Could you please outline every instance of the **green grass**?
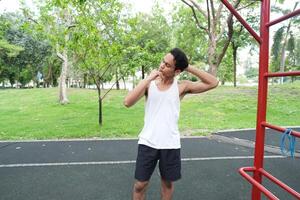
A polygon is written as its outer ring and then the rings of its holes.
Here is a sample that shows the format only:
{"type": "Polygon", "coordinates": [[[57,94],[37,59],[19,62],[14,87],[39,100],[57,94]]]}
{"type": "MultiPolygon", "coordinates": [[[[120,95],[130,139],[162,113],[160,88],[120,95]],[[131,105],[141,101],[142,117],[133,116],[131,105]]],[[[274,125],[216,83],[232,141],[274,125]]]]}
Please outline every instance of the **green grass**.
{"type": "MultiPolygon", "coordinates": [[[[128,91],[111,91],[104,100],[103,105],[103,124],[100,128],[98,124],[98,112],[97,93],[95,90],[75,89],[68,89],[68,97],[71,103],[67,105],[60,105],[57,100],[58,98],[58,88],[49,88],[47,89],[10,89],[0,90],[0,140],[39,139],[70,138],[88,138],[99,137],[103,138],[120,137],[136,137],[143,126],[144,104],[143,100],[133,107],[128,109],[123,106],[123,99],[128,91]]],[[[206,135],[219,130],[247,128],[255,128],[256,124],[256,113],[257,91],[256,87],[241,87],[235,88],[223,86],[211,91],[197,95],[189,95],[184,98],[181,105],[181,115],[179,125],[182,135],[206,135]]],[[[297,83],[274,86],[269,86],[269,96],[267,117],[267,121],[274,124],[284,126],[300,126],[300,82],[297,83]]]]}

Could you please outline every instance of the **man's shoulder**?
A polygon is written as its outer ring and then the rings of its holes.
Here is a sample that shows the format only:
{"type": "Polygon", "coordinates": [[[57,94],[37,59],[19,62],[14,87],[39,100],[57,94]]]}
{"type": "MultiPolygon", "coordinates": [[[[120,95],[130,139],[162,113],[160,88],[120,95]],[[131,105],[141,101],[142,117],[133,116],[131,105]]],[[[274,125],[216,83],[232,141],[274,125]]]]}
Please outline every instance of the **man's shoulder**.
{"type": "Polygon", "coordinates": [[[178,80],[178,85],[179,87],[183,87],[183,88],[192,83],[192,81],[186,80],[178,80]]]}
{"type": "Polygon", "coordinates": [[[186,84],[192,81],[186,80],[179,80],[177,81],[179,85],[182,84],[186,84]]]}
{"type": "Polygon", "coordinates": [[[181,99],[188,93],[187,90],[188,85],[192,82],[188,80],[178,80],[178,83],[179,95],[181,99]]]}

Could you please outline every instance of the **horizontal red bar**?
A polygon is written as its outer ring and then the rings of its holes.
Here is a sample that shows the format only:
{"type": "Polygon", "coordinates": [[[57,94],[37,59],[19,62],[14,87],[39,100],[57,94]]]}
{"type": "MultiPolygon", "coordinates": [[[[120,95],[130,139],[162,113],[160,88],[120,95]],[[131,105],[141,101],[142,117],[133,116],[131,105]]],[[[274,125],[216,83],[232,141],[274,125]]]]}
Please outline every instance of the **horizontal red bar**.
{"type": "MultiPolygon", "coordinates": [[[[286,130],[286,128],[284,128],[274,125],[272,125],[266,122],[263,122],[260,124],[271,129],[276,130],[280,132],[285,132],[286,130]]],[[[295,136],[296,137],[300,137],[300,132],[293,130],[292,131],[291,135],[295,136]]]]}
{"type": "Polygon", "coordinates": [[[263,175],[276,184],[285,190],[289,193],[294,196],[298,199],[300,199],[300,194],[296,191],[291,188],[276,178],[267,172],[262,168],[261,167],[258,171],[263,175]]]}
{"type": "Polygon", "coordinates": [[[268,26],[268,27],[274,25],[287,19],[300,14],[300,9],[297,10],[292,12],[279,18],[275,20],[273,20],[270,22],[265,25],[268,26]]]}
{"type": "Polygon", "coordinates": [[[292,76],[300,76],[300,71],[293,71],[291,72],[282,72],[266,73],[263,75],[266,77],[277,77],[292,76]]]}
{"type": "Polygon", "coordinates": [[[240,22],[249,32],[260,44],[262,42],[261,38],[257,34],[249,25],[241,16],[231,4],[226,0],[221,0],[223,3],[231,12],[240,22]]]}
{"type": "Polygon", "coordinates": [[[256,167],[244,167],[239,169],[239,173],[254,186],[256,187],[268,197],[269,199],[274,200],[279,200],[279,198],[278,198],[264,187],[261,183],[258,182],[252,177],[248,174],[247,175],[246,171],[252,171],[252,172],[256,171],[255,168],[256,167]]]}

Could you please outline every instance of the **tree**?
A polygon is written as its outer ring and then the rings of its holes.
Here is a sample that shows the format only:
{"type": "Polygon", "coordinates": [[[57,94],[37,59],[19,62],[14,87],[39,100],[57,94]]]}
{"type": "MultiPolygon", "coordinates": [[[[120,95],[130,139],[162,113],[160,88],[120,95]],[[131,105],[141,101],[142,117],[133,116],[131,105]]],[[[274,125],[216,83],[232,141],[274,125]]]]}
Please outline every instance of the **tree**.
{"type": "MultiPolygon", "coordinates": [[[[231,22],[233,17],[231,13],[225,16],[223,12],[224,6],[222,2],[217,3],[212,0],[206,0],[206,10],[202,9],[202,5],[193,0],[185,1],[187,0],[180,0],[184,3],[191,8],[196,23],[198,28],[203,31],[207,34],[208,46],[207,52],[208,58],[207,58],[209,66],[209,71],[212,75],[217,76],[217,70],[228,48],[233,35],[233,29],[228,26],[231,22]],[[199,20],[197,15],[196,10],[205,20],[199,20]],[[227,25],[227,35],[224,33],[227,25]],[[222,21],[225,19],[226,17],[226,22],[222,21]]],[[[237,9],[242,0],[235,0],[233,5],[237,9]]]]}
{"type": "Polygon", "coordinates": [[[248,67],[250,68],[247,68],[245,72],[245,76],[249,79],[254,78],[258,76],[258,70],[257,69],[253,67],[248,67]]]}
{"type": "Polygon", "coordinates": [[[36,82],[38,81],[37,75],[42,71],[43,66],[45,59],[49,52],[50,46],[39,38],[35,38],[27,32],[23,25],[25,20],[23,16],[19,14],[10,13],[2,16],[2,18],[6,20],[6,26],[2,26],[2,33],[2,37],[9,43],[22,48],[23,51],[17,52],[14,56],[10,56],[2,57],[3,62],[6,67],[6,74],[12,85],[16,80],[23,86],[32,80],[36,82]]]}
{"type": "Polygon", "coordinates": [[[217,74],[220,81],[222,85],[224,85],[226,81],[232,82],[234,77],[232,75],[234,70],[235,70],[233,66],[234,66],[233,61],[234,63],[233,55],[234,55],[233,51],[234,51],[232,46],[229,46],[227,52],[224,57],[222,62],[219,67],[218,72],[217,74]]]}
{"type": "MultiPolygon", "coordinates": [[[[16,45],[10,44],[7,40],[1,39],[0,42],[0,82],[2,82],[6,79],[10,79],[11,80],[11,74],[12,72],[10,68],[5,61],[6,60],[17,56],[20,52],[24,50],[22,47],[16,45]]],[[[13,83],[13,81],[9,81],[11,82],[11,86],[13,83]]],[[[4,87],[4,82],[3,85],[4,87]]]]}
{"type": "Polygon", "coordinates": [[[20,52],[24,50],[21,46],[12,44],[5,38],[6,33],[11,27],[13,23],[10,15],[5,14],[0,16],[0,82],[2,82],[3,82],[3,86],[4,88],[4,81],[5,79],[9,79],[11,84],[12,85],[14,81],[14,77],[12,72],[11,67],[6,61],[6,60],[17,56],[20,52]]]}
{"type": "MultiPolygon", "coordinates": [[[[236,87],[237,83],[237,57],[238,49],[241,48],[254,44],[250,34],[245,30],[242,24],[238,23],[234,23],[234,21],[230,20],[228,24],[229,29],[233,30],[233,34],[231,42],[232,48],[233,68],[233,79],[234,87],[236,87]]],[[[249,5],[246,10],[244,10],[245,15],[246,15],[245,19],[251,26],[254,30],[258,30],[259,29],[258,24],[259,19],[254,15],[253,16],[254,8],[255,4],[251,5],[249,5]]]]}
{"type": "Polygon", "coordinates": [[[12,66],[17,68],[18,76],[17,75],[18,80],[23,86],[32,80],[36,83],[39,81],[37,76],[42,70],[46,58],[50,52],[51,47],[46,43],[44,41],[40,41],[36,39],[24,32],[21,27],[16,27],[19,29],[9,29],[6,34],[7,40],[14,44],[21,46],[25,50],[21,52],[17,56],[12,59],[8,59],[5,61],[12,66]]]}
{"type": "Polygon", "coordinates": [[[73,45],[71,46],[75,54],[78,61],[76,67],[93,79],[94,82],[97,88],[99,108],[99,123],[101,126],[103,122],[102,111],[102,103],[107,93],[102,95],[101,85],[106,82],[112,80],[114,72],[116,71],[118,62],[116,61],[120,58],[121,52],[121,45],[118,39],[120,34],[122,33],[122,29],[118,26],[120,17],[121,4],[114,0],[108,1],[102,1],[87,1],[83,4],[79,4],[75,7],[78,13],[77,19],[77,24],[70,39],[73,45]]]}
{"type": "Polygon", "coordinates": [[[142,73],[142,80],[145,76],[145,73],[149,72],[152,69],[158,67],[163,55],[169,50],[170,46],[170,40],[169,38],[171,33],[167,31],[160,31],[163,30],[172,30],[166,19],[162,14],[163,10],[156,5],[153,10],[153,14],[151,15],[139,13],[134,19],[134,23],[131,23],[130,31],[132,38],[130,43],[135,45],[136,62],[139,66],[142,73]]]}
{"type": "Polygon", "coordinates": [[[45,3],[41,3],[38,6],[40,15],[38,19],[34,19],[31,12],[27,9],[23,7],[23,12],[26,17],[31,21],[35,31],[39,31],[49,42],[52,48],[56,50],[56,55],[61,61],[61,68],[59,80],[59,102],[63,105],[69,103],[67,95],[66,84],[67,74],[69,65],[71,65],[74,63],[69,59],[74,55],[73,50],[69,48],[72,45],[70,41],[70,37],[76,24],[76,19],[77,15],[74,8],[77,4],[81,4],[83,1],[59,0],[54,0],[52,1],[48,1],[45,3]]]}
{"type": "MultiPolygon", "coordinates": [[[[287,26],[283,26],[278,29],[275,34],[273,40],[273,44],[271,52],[272,60],[271,69],[274,71],[278,71],[278,67],[276,66],[279,66],[279,70],[280,72],[284,72],[286,67],[286,59],[287,55],[286,51],[288,50],[292,55],[289,57],[293,57],[293,51],[295,47],[295,41],[293,37],[292,28],[292,26],[296,23],[296,25],[298,21],[293,18],[292,18],[288,20],[288,22],[287,26]]],[[[293,11],[290,10],[284,10],[278,7],[273,7],[272,9],[283,14],[287,14],[293,11]]],[[[299,3],[300,2],[295,2],[293,10],[294,11],[295,11],[299,3]]],[[[284,77],[280,77],[280,83],[283,84],[284,77]]]]}
{"type": "Polygon", "coordinates": [[[6,55],[8,57],[13,57],[17,56],[20,52],[24,50],[22,47],[16,45],[10,44],[7,40],[3,39],[1,39],[0,42],[0,54],[2,55],[6,55]]]}
{"type": "Polygon", "coordinates": [[[57,58],[56,53],[55,53],[52,48],[51,54],[46,58],[46,62],[45,67],[44,66],[42,73],[43,75],[44,85],[42,86],[47,87],[53,87],[58,86],[58,82],[57,81],[60,75],[60,69],[61,63],[59,59],[57,58]]]}
{"type": "MultiPolygon", "coordinates": [[[[191,23],[194,19],[192,14],[189,9],[183,6],[179,6],[178,9],[174,12],[172,20],[172,26],[173,34],[172,41],[173,45],[180,48],[184,50],[184,51],[188,56],[191,63],[199,62],[206,63],[207,58],[206,51],[207,47],[207,43],[203,43],[206,39],[206,35],[202,31],[198,29],[195,23],[191,23]]],[[[197,16],[202,20],[204,20],[202,16],[197,16]]]]}

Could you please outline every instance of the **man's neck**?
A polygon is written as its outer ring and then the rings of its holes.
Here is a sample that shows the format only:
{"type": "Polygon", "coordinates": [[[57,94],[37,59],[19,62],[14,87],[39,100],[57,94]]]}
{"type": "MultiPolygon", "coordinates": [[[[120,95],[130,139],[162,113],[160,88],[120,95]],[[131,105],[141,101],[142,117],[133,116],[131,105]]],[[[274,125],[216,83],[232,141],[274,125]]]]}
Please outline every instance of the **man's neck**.
{"type": "Polygon", "coordinates": [[[162,77],[161,76],[160,81],[163,85],[169,85],[173,83],[174,79],[175,78],[166,78],[162,77]]]}

